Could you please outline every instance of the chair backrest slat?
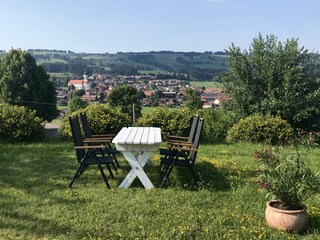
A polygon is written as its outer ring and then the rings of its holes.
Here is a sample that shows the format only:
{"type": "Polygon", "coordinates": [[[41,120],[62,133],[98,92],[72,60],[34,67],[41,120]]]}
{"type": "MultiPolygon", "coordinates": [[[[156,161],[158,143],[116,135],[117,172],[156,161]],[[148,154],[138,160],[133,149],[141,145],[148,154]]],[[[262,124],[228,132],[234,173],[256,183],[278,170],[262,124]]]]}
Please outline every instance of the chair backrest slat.
{"type": "Polygon", "coordinates": [[[86,138],[91,138],[92,136],[92,134],[90,126],[86,113],[82,112],[81,114],[80,112],[80,116],[83,128],[85,135],[86,138]]]}
{"type": "MultiPolygon", "coordinates": [[[[72,135],[75,147],[76,146],[84,146],[83,140],[81,132],[80,124],[78,116],[74,116],[76,117],[69,117],[70,127],[71,127],[72,135]]],[[[78,162],[85,156],[85,150],[83,149],[76,149],[76,153],[78,162]]]]}
{"type": "Polygon", "coordinates": [[[190,131],[188,138],[188,142],[193,142],[193,141],[195,137],[195,133],[197,128],[199,117],[200,116],[195,115],[193,118],[193,120],[190,131]]]}
{"type": "MultiPolygon", "coordinates": [[[[198,149],[200,140],[201,134],[203,128],[204,120],[203,118],[199,118],[198,122],[197,129],[193,143],[193,147],[194,149],[198,149]]],[[[192,162],[193,163],[195,162],[197,154],[197,151],[191,151],[190,155],[190,159],[192,162]]]]}

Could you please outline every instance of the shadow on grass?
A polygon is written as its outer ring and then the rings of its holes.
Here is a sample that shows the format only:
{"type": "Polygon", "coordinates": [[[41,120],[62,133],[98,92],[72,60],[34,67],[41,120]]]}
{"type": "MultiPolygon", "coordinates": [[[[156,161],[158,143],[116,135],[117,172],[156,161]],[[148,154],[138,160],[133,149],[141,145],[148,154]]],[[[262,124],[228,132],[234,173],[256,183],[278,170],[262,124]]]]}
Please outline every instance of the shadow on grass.
{"type": "Polygon", "coordinates": [[[19,232],[24,232],[31,235],[33,234],[40,235],[49,235],[53,236],[57,233],[61,234],[65,234],[71,231],[70,227],[65,226],[61,226],[59,223],[52,220],[48,220],[41,218],[36,217],[32,214],[27,214],[16,212],[6,212],[1,214],[6,220],[4,221],[0,221],[1,227],[3,229],[15,229],[19,232]]]}
{"type": "MultiPolygon", "coordinates": [[[[58,144],[50,144],[8,145],[4,148],[2,148],[0,162],[0,183],[7,187],[11,187],[15,189],[12,193],[17,193],[21,190],[28,193],[42,197],[49,196],[50,192],[62,190],[68,190],[67,185],[71,179],[77,167],[75,156],[71,155],[68,147],[62,146],[66,143],[58,144]]],[[[60,204],[71,203],[78,203],[80,199],[72,199],[61,196],[54,196],[50,195],[50,202],[60,204]]]]}
{"type": "Polygon", "coordinates": [[[311,231],[312,233],[315,232],[320,233],[320,215],[309,215],[309,225],[307,231],[302,235],[308,235],[311,231]]]}
{"type": "Polygon", "coordinates": [[[27,238],[31,237],[31,239],[33,235],[40,236],[44,236],[49,235],[52,237],[59,236],[73,232],[73,237],[76,239],[81,239],[88,234],[85,230],[77,229],[76,230],[69,226],[61,224],[58,220],[46,219],[46,217],[37,217],[33,214],[24,213],[16,211],[2,211],[2,217],[0,221],[1,229],[10,231],[10,233],[14,229],[22,235],[26,234],[27,238]]]}
{"type": "MultiPolygon", "coordinates": [[[[195,191],[199,190],[220,191],[230,191],[230,183],[222,172],[215,167],[212,163],[206,161],[197,163],[194,167],[194,171],[198,177],[198,181],[195,180],[192,175],[188,168],[176,167],[174,172],[175,176],[178,181],[179,186],[189,190],[195,191]]],[[[174,176],[170,176],[172,180],[174,176]]],[[[171,184],[175,184],[173,180],[171,184]]]]}
{"type": "MultiPolygon", "coordinates": [[[[67,222],[63,223],[59,220],[59,216],[52,218],[51,214],[64,214],[58,211],[66,206],[72,206],[83,205],[92,200],[84,197],[82,192],[75,191],[71,191],[66,187],[77,167],[76,158],[71,143],[69,149],[69,143],[62,143],[42,144],[38,144],[28,144],[2,145],[0,155],[0,188],[2,188],[0,195],[0,225],[4,232],[6,231],[20,234],[32,238],[32,236],[51,236],[67,234],[72,232],[75,239],[80,239],[87,235],[84,229],[73,229],[67,222]]],[[[101,181],[96,175],[97,181],[101,181]]]]}
{"type": "MultiPolygon", "coordinates": [[[[194,180],[193,177],[188,168],[182,167],[174,167],[169,179],[169,183],[168,187],[175,188],[181,188],[186,190],[195,191],[201,190],[218,191],[226,191],[230,190],[230,183],[225,177],[212,163],[206,162],[201,162],[194,165],[194,170],[197,175],[199,179],[198,181],[194,180]]],[[[159,166],[146,166],[144,169],[151,181],[155,187],[159,187],[161,183],[160,168],[159,166]]],[[[143,186],[137,177],[133,182],[131,186],[138,188],[143,186]]]]}

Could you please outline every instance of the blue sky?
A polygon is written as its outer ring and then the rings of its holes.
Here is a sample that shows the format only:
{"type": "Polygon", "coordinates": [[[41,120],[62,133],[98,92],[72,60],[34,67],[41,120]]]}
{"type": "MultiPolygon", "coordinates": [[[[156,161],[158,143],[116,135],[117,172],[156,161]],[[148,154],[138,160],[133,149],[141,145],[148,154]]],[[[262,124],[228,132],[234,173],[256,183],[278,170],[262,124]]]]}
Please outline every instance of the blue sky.
{"type": "Polygon", "coordinates": [[[278,36],[279,40],[284,41],[289,38],[299,38],[299,43],[310,51],[320,51],[320,0],[314,0],[50,0],[1,0],[0,15],[0,49],[7,50],[12,48],[33,49],[49,49],[70,50],[78,52],[102,53],[106,52],[113,53],[121,51],[126,52],[131,51],[135,52],[168,50],[177,51],[218,51],[226,49],[233,43],[243,49],[248,49],[253,39],[260,31],[263,35],[272,34],[278,36]]]}

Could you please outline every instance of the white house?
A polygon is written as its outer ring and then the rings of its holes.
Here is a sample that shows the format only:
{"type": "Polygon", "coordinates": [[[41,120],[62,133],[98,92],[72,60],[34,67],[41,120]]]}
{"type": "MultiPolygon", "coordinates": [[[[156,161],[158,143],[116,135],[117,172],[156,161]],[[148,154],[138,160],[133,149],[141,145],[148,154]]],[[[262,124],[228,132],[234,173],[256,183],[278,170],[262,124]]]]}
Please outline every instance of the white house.
{"type": "Polygon", "coordinates": [[[82,76],[84,77],[82,81],[82,79],[78,80],[70,80],[68,83],[68,87],[72,85],[74,86],[76,90],[82,90],[82,89],[86,91],[89,91],[90,89],[90,85],[88,80],[88,76],[85,74],[82,76]]]}

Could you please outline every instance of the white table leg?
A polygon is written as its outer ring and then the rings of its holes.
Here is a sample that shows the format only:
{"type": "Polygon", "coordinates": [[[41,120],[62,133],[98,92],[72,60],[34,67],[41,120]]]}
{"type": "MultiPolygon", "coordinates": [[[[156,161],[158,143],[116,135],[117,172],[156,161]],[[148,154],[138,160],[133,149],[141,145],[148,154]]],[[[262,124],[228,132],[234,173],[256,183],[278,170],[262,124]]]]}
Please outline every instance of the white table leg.
{"type": "MultiPolygon", "coordinates": [[[[140,151],[136,153],[135,156],[136,159],[139,159],[143,153],[144,152],[140,151]]],[[[146,164],[149,166],[153,166],[153,164],[150,158],[149,159],[146,164]]]]}
{"type": "Polygon", "coordinates": [[[153,152],[145,152],[136,159],[132,152],[122,152],[132,169],[130,171],[120,185],[119,188],[128,188],[136,177],[138,176],[138,177],[145,188],[148,189],[154,188],[154,187],[150,180],[144,171],[143,168],[145,165],[149,160],[152,153],[153,152]]]}

